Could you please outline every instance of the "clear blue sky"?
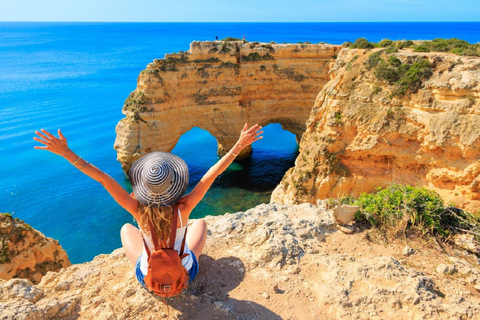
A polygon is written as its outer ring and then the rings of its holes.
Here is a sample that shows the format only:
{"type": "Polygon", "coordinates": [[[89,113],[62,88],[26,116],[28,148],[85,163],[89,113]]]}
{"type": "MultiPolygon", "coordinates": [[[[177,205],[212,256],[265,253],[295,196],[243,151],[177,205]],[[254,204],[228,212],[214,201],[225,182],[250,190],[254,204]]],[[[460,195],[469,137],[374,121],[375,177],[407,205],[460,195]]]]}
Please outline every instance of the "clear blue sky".
{"type": "Polygon", "coordinates": [[[480,0],[232,0],[212,0],[208,1],[196,0],[165,1],[157,0],[0,0],[0,21],[103,21],[110,22],[114,21],[123,22],[357,22],[380,21],[480,21],[480,0]]]}

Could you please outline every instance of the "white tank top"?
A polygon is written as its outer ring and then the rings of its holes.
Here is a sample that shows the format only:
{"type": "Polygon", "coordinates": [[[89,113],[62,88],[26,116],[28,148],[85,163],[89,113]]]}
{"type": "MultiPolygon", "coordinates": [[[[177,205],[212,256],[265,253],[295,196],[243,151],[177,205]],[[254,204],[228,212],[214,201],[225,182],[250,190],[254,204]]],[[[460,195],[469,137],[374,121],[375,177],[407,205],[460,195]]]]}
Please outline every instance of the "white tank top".
{"type": "MultiPolygon", "coordinates": [[[[181,216],[179,208],[178,210],[178,216],[180,220],[180,228],[177,228],[177,230],[174,248],[176,250],[180,253],[180,248],[184,238],[186,229],[186,223],[184,227],[181,216]]],[[[193,264],[193,259],[191,256],[191,252],[188,246],[185,240],[184,254],[189,254],[182,259],[182,265],[189,271],[193,264]]],[[[140,265],[140,269],[143,274],[146,275],[148,271],[148,255],[146,251],[145,246],[143,246],[143,253],[141,257],[140,265]]],[[[149,249],[150,253],[154,251],[154,245],[151,236],[150,232],[146,233],[142,230],[141,231],[142,235],[149,249]]]]}

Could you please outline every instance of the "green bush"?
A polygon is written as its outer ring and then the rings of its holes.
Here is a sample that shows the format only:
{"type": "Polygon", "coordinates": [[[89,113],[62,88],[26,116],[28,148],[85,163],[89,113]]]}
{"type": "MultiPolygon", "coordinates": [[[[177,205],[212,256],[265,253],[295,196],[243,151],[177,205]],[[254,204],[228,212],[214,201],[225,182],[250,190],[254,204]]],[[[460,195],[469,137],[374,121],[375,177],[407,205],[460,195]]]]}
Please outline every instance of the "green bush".
{"type": "Polygon", "coordinates": [[[401,95],[405,95],[408,91],[415,93],[421,88],[423,81],[431,76],[433,72],[431,63],[425,59],[419,59],[412,62],[403,64],[396,56],[386,54],[388,63],[382,58],[383,51],[378,51],[369,56],[366,63],[368,69],[376,68],[374,73],[377,79],[385,81],[395,86],[392,92],[392,96],[401,95]]]}
{"type": "Polygon", "coordinates": [[[378,51],[374,53],[370,54],[367,60],[367,69],[369,69],[369,70],[375,67],[384,61],[380,56],[382,53],[382,51],[378,51]]]}
{"type": "Polygon", "coordinates": [[[430,236],[438,237],[444,240],[451,240],[451,234],[467,231],[475,235],[478,241],[480,237],[480,218],[455,207],[444,207],[443,201],[436,192],[422,188],[394,184],[384,189],[378,188],[376,192],[371,194],[363,193],[356,199],[352,197],[346,197],[336,202],[358,205],[360,209],[355,215],[355,221],[365,221],[372,225],[377,227],[386,234],[395,237],[402,235],[407,235],[412,232],[430,236]]]}
{"type": "Polygon", "coordinates": [[[427,46],[423,45],[418,45],[414,47],[414,52],[430,52],[430,50],[427,46]]]}
{"type": "Polygon", "coordinates": [[[438,235],[442,237],[448,236],[448,230],[443,229],[440,222],[444,209],[444,205],[442,200],[438,194],[427,189],[401,185],[392,185],[384,189],[377,189],[377,193],[371,194],[363,193],[354,203],[360,206],[360,210],[356,215],[356,220],[364,220],[377,227],[382,231],[393,232],[394,236],[404,233],[409,229],[413,229],[424,234],[438,235]]]}
{"type": "Polygon", "coordinates": [[[221,40],[222,41],[241,41],[241,39],[232,37],[227,37],[221,40]]]}
{"type": "Polygon", "coordinates": [[[388,59],[388,62],[394,67],[398,67],[402,64],[400,60],[395,56],[394,55],[390,55],[388,59]]]}
{"type": "Polygon", "coordinates": [[[242,61],[258,61],[269,60],[273,60],[274,58],[273,56],[268,53],[267,53],[264,55],[260,55],[259,53],[255,52],[251,53],[247,54],[249,55],[242,55],[242,61]]]}
{"type": "Polygon", "coordinates": [[[388,47],[393,45],[393,41],[388,39],[384,39],[382,40],[377,44],[381,47],[388,47]]]}
{"type": "Polygon", "coordinates": [[[387,81],[391,85],[396,83],[396,82],[400,80],[401,76],[397,68],[388,66],[387,64],[383,63],[377,68],[376,72],[375,70],[375,75],[378,79],[387,81]]]}
{"type": "Polygon", "coordinates": [[[413,46],[413,41],[409,40],[405,41],[399,41],[397,46],[398,46],[399,49],[407,48],[413,46]]]}
{"type": "Polygon", "coordinates": [[[385,50],[386,53],[394,53],[399,51],[396,47],[392,46],[393,47],[389,47],[386,49],[385,50]]]}
{"type": "Polygon", "coordinates": [[[359,49],[371,49],[375,47],[373,43],[368,42],[368,40],[364,38],[358,38],[350,47],[350,48],[359,49]]]}

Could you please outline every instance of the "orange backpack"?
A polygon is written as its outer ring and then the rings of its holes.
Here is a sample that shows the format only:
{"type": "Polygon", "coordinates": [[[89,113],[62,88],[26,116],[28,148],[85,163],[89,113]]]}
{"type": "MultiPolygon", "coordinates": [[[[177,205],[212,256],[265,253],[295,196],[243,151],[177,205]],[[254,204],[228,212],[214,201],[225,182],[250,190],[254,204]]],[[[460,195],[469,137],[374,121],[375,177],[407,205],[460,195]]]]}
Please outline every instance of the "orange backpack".
{"type": "Polygon", "coordinates": [[[177,228],[178,210],[176,206],[172,207],[174,211],[171,226],[170,247],[160,247],[156,233],[150,221],[149,222],[150,230],[155,249],[151,254],[144,239],[144,243],[148,257],[148,270],[147,274],[144,278],[145,284],[148,290],[161,297],[171,297],[179,294],[188,286],[189,276],[188,272],[182,264],[182,259],[188,255],[183,253],[185,244],[186,232],[182,242],[180,254],[174,249],[177,228]]]}

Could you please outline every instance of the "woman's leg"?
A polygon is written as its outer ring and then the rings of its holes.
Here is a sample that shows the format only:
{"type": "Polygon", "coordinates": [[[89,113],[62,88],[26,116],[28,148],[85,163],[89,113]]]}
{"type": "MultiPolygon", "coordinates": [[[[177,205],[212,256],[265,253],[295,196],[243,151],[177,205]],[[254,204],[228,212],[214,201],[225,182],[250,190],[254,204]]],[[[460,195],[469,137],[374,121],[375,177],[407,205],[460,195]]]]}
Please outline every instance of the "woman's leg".
{"type": "Polygon", "coordinates": [[[189,248],[195,255],[198,258],[202,251],[206,241],[207,229],[207,225],[203,219],[198,219],[188,228],[186,240],[189,248]]]}
{"type": "Polygon", "coordinates": [[[135,266],[138,259],[141,255],[143,251],[143,239],[140,230],[131,224],[128,223],[123,225],[121,229],[121,240],[125,253],[132,263],[135,266]]]}

